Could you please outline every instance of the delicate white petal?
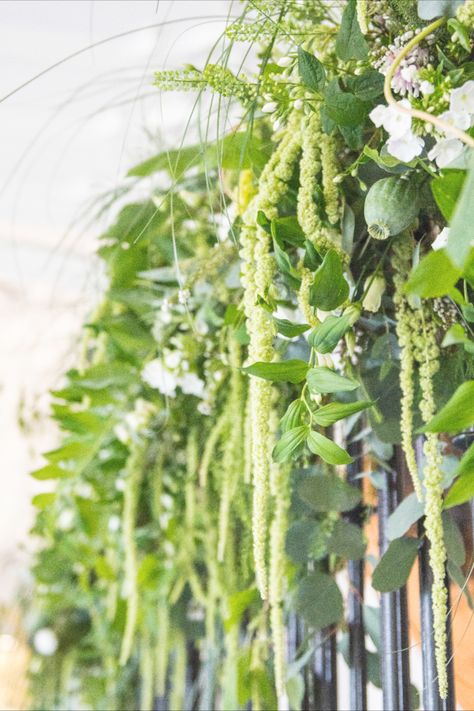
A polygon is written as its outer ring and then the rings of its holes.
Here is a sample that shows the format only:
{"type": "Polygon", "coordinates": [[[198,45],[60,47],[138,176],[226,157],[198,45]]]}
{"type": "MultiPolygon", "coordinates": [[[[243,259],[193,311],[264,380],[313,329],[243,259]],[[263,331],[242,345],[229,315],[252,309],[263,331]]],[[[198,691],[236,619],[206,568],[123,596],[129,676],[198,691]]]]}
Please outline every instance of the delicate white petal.
{"type": "Polygon", "coordinates": [[[446,111],[439,115],[439,118],[452,125],[463,130],[465,130],[469,128],[471,124],[471,119],[469,114],[465,112],[460,113],[456,113],[451,110],[450,111],[446,111]]]}
{"type": "Polygon", "coordinates": [[[431,245],[433,250],[438,250],[446,247],[449,235],[449,228],[445,227],[439,234],[431,245]]]}
{"type": "Polygon", "coordinates": [[[434,93],[435,89],[433,84],[427,80],[425,80],[421,82],[420,86],[420,90],[422,94],[426,96],[430,95],[434,93]]]}
{"type": "Polygon", "coordinates": [[[443,139],[437,142],[428,154],[429,160],[435,160],[439,168],[443,168],[446,167],[462,154],[464,147],[463,143],[459,140],[454,138],[452,139],[443,139]]]}
{"type": "Polygon", "coordinates": [[[474,80],[469,80],[462,86],[451,91],[450,110],[456,113],[461,113],[465,112],[470,113],[474,113],[474,80]]]}
{"type": "Polygon", "coordinates": [[[286,56],[281,58],[280,58],[277,63],[278,67],[286,68],[292,65],[294,61],[292,57],[286,56]]]}
{"type": "Polygon", "coordinates": [[[159,390],[163,394],[170,397],[174,397],[176,393],[177,381],[175,375],[165,368],[163,364],[159,359],[155,359],[146,365],[142,372],[142,379],[150,386],[159,390]]]}
{"type": "Polygon", "coordinates": [[[38,654],[45,656],[52,656],[56,651],[58,647],[58,640],[54,631],[50,628],[41,628],[34,634],[33,643],[34,647],[38,654]]]}
{"type": "Polygon", "coordinates": [[[411,132],[404,136],[399,138],[390,137],[386,145],[388,152],[393,156],[404,162],[409,162],[419,155],[420,155],[424,147],[424,142],[420,137],[414,136],[411,132]]]}
{"type": "Polygon", "coordinates": [[[278,106],[277,102],[272,101],[263,105],[262,110],[263,113],[271,113],[275,112],[278,106]]]}
{"type": "Polygon", "coordinates": [[[183,393],[193,395],[202,398],[204,394],[204,389],[205,385],[203,381],[194,373],[186,373],[180,381],[179,384],[183,392],[183,393]]]}
{"type": "Polygon", "coordinates": [[[384,105],[380,104],[375,107],[370,113],[369,116],[372,121],[376,127],[381,127],[384,123],[388,109],[388,107],[384,105]]]}

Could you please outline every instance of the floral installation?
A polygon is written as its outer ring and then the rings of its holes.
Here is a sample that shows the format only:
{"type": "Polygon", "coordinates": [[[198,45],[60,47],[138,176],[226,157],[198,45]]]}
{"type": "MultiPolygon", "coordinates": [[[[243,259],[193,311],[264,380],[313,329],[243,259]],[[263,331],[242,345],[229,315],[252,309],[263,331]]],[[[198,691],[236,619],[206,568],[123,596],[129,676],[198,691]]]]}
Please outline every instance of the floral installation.
{"type": "MultiPolygon", "coordinates": [[[[449,694],[447,631],[450,620],[446,574],[463,587],[465,571],[461,535],[446,537],[457,527],[449,509],[472,499],[472,448],[458,462],[449,438],[474,426],[473,251],[472,218],[474,124],[474,1],[452,2],[444,15],[412,0],[349,0],[336,4],[318,0],[251,0],[225,30],[223,55],[205,66],[156,72],[155,85],[160,91],[193,90],[202,101],[209,89],[222,117],[238,110],[240,119],[232,132],[216,126],[217,140],[160,153],[129,170],[127,187],[146,179],[150,198],[125,206],[102,239],[99,255],[107,265],[109,284],[102,303],[85,327],[81,361],[54,395],[53,415],[66,435],[60,447],[45,455],[47,464],[32,476],[57,480],[56,490],[35,496],[38,515],[33,531],[44,541],[35,562],[37,622],[33,631],[32,689],[39,708],[67,708],[73,700],[90,709],[153,708],[154,699],[166,699],[170,708],[210,708],[301,709],[309,692],[307,670],[315,653],[315,634],[338,634],[341,652],[349,662],[347,618],[340,580],[348,560],[369,561],[365,526],[373,510],[366,491],[391,472],[400,446],[410,478],[417,519],[406,518],[367,580],[382,596],[404,586],[420,548],[429,546],[437,691],[443,700],[449,694]],[[233,70],[233,48],[257,45],[246,69],[233,70]],[[290,622],[299,619],[305,632],[297,646],[291,644],[290,622]],[[186,666],[196,656],[203,672],[190,681],[186,666]]],[[[369,680],[380,686],[380,676],[372,669],[369,680]]]]}

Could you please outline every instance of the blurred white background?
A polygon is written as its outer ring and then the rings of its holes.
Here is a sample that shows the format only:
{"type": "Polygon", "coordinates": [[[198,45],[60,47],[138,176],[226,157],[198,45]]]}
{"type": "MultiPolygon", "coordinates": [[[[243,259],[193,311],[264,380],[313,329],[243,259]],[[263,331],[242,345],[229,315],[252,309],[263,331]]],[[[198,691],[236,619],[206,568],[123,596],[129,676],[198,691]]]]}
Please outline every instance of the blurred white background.
{"type": "Polygon", "coordinates": [[[225,26],[226,17],[240,8],[224,0],[123,0],[2,1],[0,7],[0,99],[4,97],[47,68],[70,55],[113,36],[137,30],[94,47],[52,69],[0,102],[0,333],[0,428],[2,443],[0,518],[0,561],[3,582],[0,602],[10,600],[27,570],[25,550],[32,514],[29,501],[33,492],[46,486],[31,479],[27,473],[41,464],[40,452],[54,445],[55,430],[48,422],[48,389],[57,386],[65,369],[74,361],[82,321],[98,298],[101,280],[94,254],[98,238],[111,216],[87,225],[92,201],[121,183],[128,168],[164,146],[168,147],[181,140],[195,97],[188,94],[168,93],[164,102],[152,84],[154,70],[181,67],[186,61],[201,66],[225,26]],[[18,423],[20,415],[29,431],[28,437],[18,423]]]}

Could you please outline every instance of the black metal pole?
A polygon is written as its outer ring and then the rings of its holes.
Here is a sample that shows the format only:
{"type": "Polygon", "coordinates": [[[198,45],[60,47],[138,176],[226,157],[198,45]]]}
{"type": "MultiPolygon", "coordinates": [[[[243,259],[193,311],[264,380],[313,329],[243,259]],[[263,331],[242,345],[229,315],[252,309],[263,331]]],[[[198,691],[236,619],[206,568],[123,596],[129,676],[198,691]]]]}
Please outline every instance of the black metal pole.
{"type": "MultiPolygon", "coordinates": [[[[384,711],[410,711],[410,682],[408,636],[407,628],[408,622],[407,613],[406,590],[403,588],[395,592],[381,594],[381,632],[382,644],[381,665],[384,711]]],[[[388,547],[387,526],[388,518],[401,499],[401,489],[404,470],[404,459],[400,447],[396,446],[391,463],[392,472],[385,472],[385,488],[379,489],[378,504],[379,540],[380,555],[384,553],[388,547]]]]}
{"type": "MultiPolygon", "coordinates": [[[[350,707],[351,711],[367,711],[367,659],[365,643],[365,633],[363,617],[364,583],[364,560],[348,560],[349,593],[348,598],[347,615],[349,639],[350,687],[349,691],[350,707]]],[[[360,459],[362,455],[362,442],[358,440],[349,444],[347,449],[355,461],[347,467],[347,481],[358,488],[362,489],[362,479],[356,476],[360,473],[360,459]]],[[[364,508],[362,504],[349,512],[345,518],[356,525],[361,526],[364,520],[364,508]]]]}
{"type": "MultiPolygon", "coordinates": [[[[448,665],[448,694],[445,700],[441,699],[438,688],[436,664],[435,645],[433,630],[432,591],[433,578],[429,562],[429,543],[425,537],[418,556],[419,566],[420,605],[421,639],[421,644],[423,668],[423,702],[425,711],[451,711],[456,708],[455,704],[453,666],[453,660],[448,665]]],[[[421,469],[423,457],[423,437],[418,437],[415,443],[415,448],[418,465],[421,469]]],[[[451,633],[449,619],[447,619],[447,656],[449,660],[452,656],[451,633]]],[[[420,537],[424,537],[424,527],[421,520],[418,525],[418,533],[420,537]]],[[[449,591],[449,580],[445,581],[449,591]]],[[[449,592],[448,593],[448,610],[449,608],[449,592]]]]}
{"type": "Polygon", "coordinates": [[[337,662],[336,627],[328,626],[316,634],[316,647],[314,657],[313,672],[314,696],[312,709],[317,709],[317,711],[337,711],[338,706],[337,701],[337,662]]]}

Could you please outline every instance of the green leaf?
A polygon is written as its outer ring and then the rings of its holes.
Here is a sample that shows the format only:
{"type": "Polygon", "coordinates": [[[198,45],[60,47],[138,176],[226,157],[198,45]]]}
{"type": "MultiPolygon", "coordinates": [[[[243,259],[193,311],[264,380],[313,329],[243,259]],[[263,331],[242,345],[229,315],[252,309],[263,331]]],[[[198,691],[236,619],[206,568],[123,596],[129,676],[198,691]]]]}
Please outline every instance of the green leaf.
{"type": "Polygon", "coordinates": [[[328,463],[334,465],[338,465],[347,464],[353,461],[353,458],[343,449],[331,440],[318,432],[312,431],[308,434],[307,444],[311,452],[319,456],[328,463]]]}
{"type": "Polygon", "coordinates": [[[344,277],[342,262],[339,256],[335,250],[329,250],[325,256],[323,262],[314,275],[314,280],[310,290],[310,303],[314,306],[324,311],[330,311],[340,306],[343,302],[347,300],[349,293],[349,286],[344,277]]]}
{"type": "Polygon", "coordinates": [[[279,319],[275,317],[273,318],[277,328],[277,331],[286,337],[291,338],[298,336],[302,334],[307,331],[311,327],[307,324],[295,324],[290,321],[286,319],[279,319]]]}
{"type": "Polygon", "coordinates": [[[447,566],[447,570],[450,577],[460,589],[466,597],[469,607],[474,611],[474,602],[471,596],[469,588],[466,577],[463,572],[461,568],[452,561],[448,561],[447,566]]]}
{"type": "Polygon", "coordinates": [[[257,589],[254,587],[250,587],[250,588],[231,594],[228,600],[228,615],[224,622],[224,628],[227,631],[239,623],[246,610],[254,603],[258,601],[259,597],[257,589]]]}
{"type": "Polygon", "coordinates": [[[311,554],[316,537],[318,533],[318,524],[314,521],[304,520],[293,523],[286,534],[285,550],[288,556],[296,563],[306,563],[311,554]]]}
{"type": "Polygon", "coordinates": [[[474,496],[474,466],[473,469],[456,480],[449,491],[444,502],[444,508],[447,509],[462,504],[471,500],[474,496]]]}
{"type": "Polygon", "coordinates": [[[281,463],[287,461],[299,448],[304,442],[308,434],[309,427],[305,425],[291,429],[285,432],[274,448],[272,454],[274,461],[281,463]]]}
{"type": "Polygon", "coordinates": [[[340,511],[347,511],[352,509],[361,501],[361,494],[358,488],[348,484],[344,481],[335,475],[317,475],[305,478],[299,484],[297,488],[299,496],[310,506],[317,512],[340,511]]]}
{"type": "Polygon", "coordinates": [[[356,0],[348,0],[342,16],[341,25],[336,40],[336,54],[341,60],[346,61],[353,59],[362,60],[366,58],[368,53],[368,45],[358,23],[357,14],[356,0]]]}
{"type": "Polygon", "coordinates": [[[474,380],[470,380],[460,385],[450,399],[423,429],[423,431],[434,432],[458,433],[474,424],[474,380]]]}
{"type": "Polygon", "coordinates": [[[298,246],[302,246],[305,241],[305,236],[295,216],[285,216],[271,221],[272,231],[278,243],[285,242],[291,245],[298,246]]]}
{"type": "Polygon", "coordinates": [[[326,79],[326,73],[323,65],[314,55],[307,52],[299,46],[298,48],[298,67],[300,76],[303,83],[309,90],[317,92],[321,91],[324,87],[326,79]]]}
{"type": "Polygon", "coordinates": [[[303,579],[299,585],[296,593],[295,604],[295,609],[298,614],[302,616],[306,623],[314,629],[321,629],[331,624],[338,623],[343,614],[343,601],[342,596],[337,585],[332,577],[318,571],[310,574],[303,579]]]}
{"type": "Polygon", "coordinates": [[[448,330],[445,335],[441,344],[442,347],[448,347],[452,345],[462,345],[467,352],[474,353],[474,341],[468,338],[463,327],[460,323],[454,323],[448,330]]]}
{"type": "Polygon", "coordinates": [[[308,386],[311,392],[322,393],[332,393],[342,391],[351,391],[359,387],[359,383],[352,379],[340,375],[330,368],[323,366],[316,366],[307,371],[307,377],[308,386]]]}
{"type": "Polygon", "coordinates": [[[446,550],[448,560],[453,562],[455,565],[460,566],[464,565],[466,558],[466,553],[462,535],[453,517],[449,512],[446,511],[442,513],[444,539],[446,550]]]}
{"type": "Polygon", "coordinates": [[[36,507],[40,509],[45,509],[52,505],[56,498],[56,492],[45,492],[47,493],[42,493],[35,495],[32,499],[31,503],[36,507]]]}
{"type": "Polygon", "coordinates": [[[345,334],[351,326],[351,320],[349,315],[336,316],[330,315],[321,323],[314,328],[309,335],[308,339],[309,345],[315,349],[318,353],[325,354],[332,352],[340,340],[345,334]]]}
{"type": "Polygon", "coordinates": [[[304,697],[305,691],[305,682],[302,674],[296,674],[288,677],[286,684],[286,690],[290,708],[294,711],[300,711],[304,697]]]}
{"type": "Polygon", "coordinates": [[[327,427],[340,420],[371,407],[374,403],[371,401],[356,401],[358,402],[343,403],[335,402],[329,403],[316,410],[313,414],[313,420],[319,425],[323,427],[327,427]]]}
{"type": "Polygon", "coordinates": [[[455,476],[461,477],[469,474],[474,471],[474,441],[469,447],[462,457],[455,471],[455,476]]]}
{"type": "Polygon", "coordinates": [[[442,296],[449,293],[460,277],[461,273],[453,264],[444,248],[439,250],[433,250],[426,255],[415,268],[410,275],[405,287],[406,291],[411,294],[415,294],[421,297],[428,298],[432,298],[442,296]]]}
{"type": "Polygon", "coordinates": [[[305,379],[309,366],[305,361],[295,359],[270,363],[264,362],[257,362],[249,366],[242,368],[242,371],[250,375],[275,382],[289,382],[295,384],[299,383],[305,379]]]}
{"type": "Polygon", "coordinates": [[[450,228],[446,250],[448,255],[455,266],[462,270],[466,263],[469,256],[473,240],[472,219],[472,209],[474,197],[474,168],[471,167],[466,178],[451,221],[450,228]]]}
{"type": "Polygon", "coordinates": [[[302,399],[298,399],[291,402],[280,421],[282,432],[301,426],[303,414],[307,411],[302,399]]]}
{"type": "Polygon", "coordinates": [[[436,202],[444,218],[449,222],[451,219],[457,202],[466,178],[466,171],[454,169],[444,169],[442,174],[431,181],[431,189],[436,202]]]}
{"type": "Polygon", "coordinates": [[[373,572],[372,585],[375,589],[381,592],[391,592],[399,588],[405,584],[407,580],[418,551],[419,545],[419,540],[415,538],[398,538],[392,541],[373,572]]]}
{"type": "Polygon", "coordinates": [[[351,560],[356,560],[364,557],[366,546],[362,531],[358,526],[342,519],[337,519],[331,535],[328,541],[328,552],[338,555],[351,560]]]}
{"type": "Polygon", "coordinates": [[[344,92],[341,88],[337,79],[333,79],[326,87],[324,91],[324,107],[327,115],[331,119],[338,125],[342,126],[355,127],[361,124],[365,120],[372,104],[363,101],[350,92],[344,92]]]}
{"type": "Polygon", "coordinates": [[[350,77],[347,82],[348,87],[355,96],[364,101],[370,101],[379,97],[383,94],[384,82],[384,77],[381,73],[374,69],[370,69],[358,76],[350,77]]]}
{"type": "Polygon", "coordinates": [[[461,22],[454,18],[448,20],[447,26],[452,34],[456,33],[459,39],[459,42],[466,51],[470,53],[471,51],[471,47],[469,33],[468,29],[461,22]]]}
{"type": "Polygon", "coordinates": [[[390,541],[401,537],[424,513],[424,507],[423,503],[419,501],[415,493],[411,493],[401,502],[389,517],[387,523],[387,536],[390,541]]]}

